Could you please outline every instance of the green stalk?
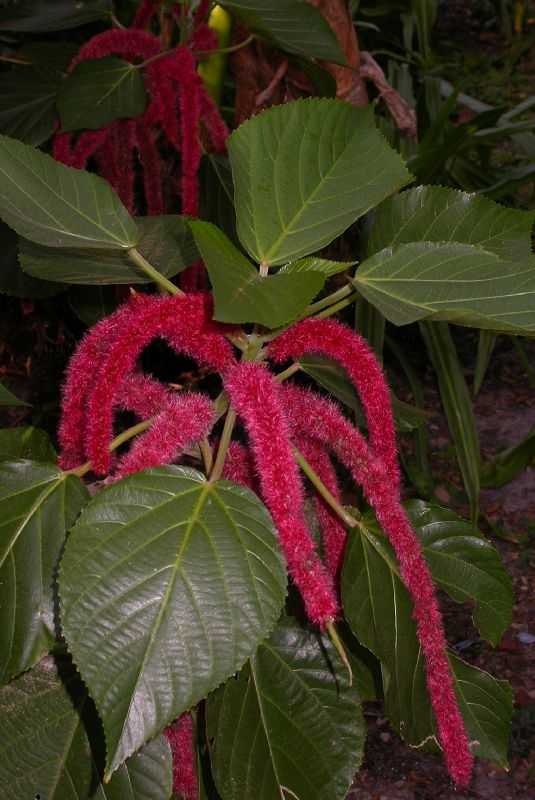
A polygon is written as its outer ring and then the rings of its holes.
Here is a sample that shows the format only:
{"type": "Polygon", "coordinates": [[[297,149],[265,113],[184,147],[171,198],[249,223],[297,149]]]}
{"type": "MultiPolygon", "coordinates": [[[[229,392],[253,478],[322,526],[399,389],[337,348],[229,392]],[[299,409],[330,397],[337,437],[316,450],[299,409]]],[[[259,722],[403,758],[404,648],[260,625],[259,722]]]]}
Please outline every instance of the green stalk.
{"type": "MultiPolygon", "coordinates": [[[[112,452],[129,440],[135,436],[148,428],[152,421],[152,418],[143,421],[124,431],[112,440],[108,447],[108,451],[112,452]]],[[[77,467],[67,471],[69,474],[73,474],[81,477],[91,470],[91,462],[87,461],[77,467]]]]}
{"type": "Polygon", "coordinates": [[[222,473],[226,456],[236,419],[236,413],[233,408],[229,408],[225,422],[218,450],[213,469],[210,475],[210,482],[212,482],[219,479],[222,473]]]}
{"type": "Polygon", "coordinates": [[[182,291],[153,267],[149,263],[135,248],[131,248],[125,252],[130,260],[135,265],[146,275],[161,288],[170,293],[170,294],[179,295],[185,294],[182,291]]]}
{"type": "Polygon", "coordinates": [[[292,448],[293,455],[297,463],[314,487],[327,503],[343,521],[347,525],[352,528],[356,527],[362,528],[361,523],[346,510],[336,499],[327,488],[314,470],[308,462],[296,448],[292,448]]]}

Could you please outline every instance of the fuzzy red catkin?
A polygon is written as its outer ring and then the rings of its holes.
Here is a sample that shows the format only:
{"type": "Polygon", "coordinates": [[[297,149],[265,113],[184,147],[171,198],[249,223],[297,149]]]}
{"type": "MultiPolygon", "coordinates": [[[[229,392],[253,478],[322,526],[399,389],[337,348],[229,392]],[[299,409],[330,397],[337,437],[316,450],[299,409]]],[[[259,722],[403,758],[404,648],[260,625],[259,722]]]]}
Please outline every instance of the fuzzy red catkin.
{"type": "Polygon", "coordinates": [[[308,353],[322,353],[336,360],[343,366],[358,392],[365,412],[372,448],[384,465],[393,488],[399,487],[399,471],[394,423],[392,415],[389,390],[376,356],[364,338],[356,334],[346,326],[332,319],[310,318],[294,324],[270,343],[267,356],[278,364],[290,358],[296,359],[308,353]]]}
{"type": "Polygon", "coordinates": [[[86,453],[96,474],[104,474],[109,471],[111,462],[108,446],[113,434],[113,414],[122,382],[127,374],[132,371],[137,357],[142,349],[154,338],[163,337],[177,350],[195,358],[201,363],[221,371],[235,359],[230,345],[220,334],[205,331],[205,303],[202,295],[149,296],[137,294],[129,302],[131,317],[110,346],[106,360],[101,366],[96,376],[92,376],[93,385],[88,396],[85,447],[86,453]]]}
{"type": "Polygon", "coordinates": [[[84,460],[84,444],[86,399],[95,374],[106,355],[111,344],[121,325],[125,323],[131,315],[131,308],[125,303],[109,316],[101,320],[85,334],[69,362],[62,391],[61,416],[58,434],[61,452],[58,458],[58,464],[63,469],[72,469],[84,460]]]}
{"type": "Polygon", "coordinates": [[[187,711],[164,729],[164,733],[171,747],[173,771],[173,792],[180,796],[182,800],[197,800],[198,796],[196,769],[195,765],[196,761],[194,743],[194,724],[191,716],[187,711]]]}
{"type": "Polygon", "coordinates": [[[163,406],[146,432],[136,438],[129,450],[119,461],[111,481],[115,481],[127,475],[148,467],[157,466],[173,462],[188,447],[202,438],[208,431],[214,419],[214,408],[208,397],[195,393],[188,392],[174,395],[169,393],[163,406]]]}
{"type": "Polygon", "coordinates": [[[135,144],[138,151],[139,159],[143,168],[143,181],[147,215],[160,215],[164,212],[161,186],[161,181],[158,151],[155,142],[153,133],[145,127],[144,122],[137,122],[135,128],[135,144]]]}
{"type": "MultiPolygon", "coordinates": [[[[321,528],[324,558],[326,566],[333,577],[337,575],[341,567],[346,540],[346,529],[338,516],[318,493],[314,492],[312,499],[321,528]]],[[[336,473],[329,455],[325,447],[313,439],[297,435],[301,426],[299,409],[288,409],[288,416],[293,428],[295,425],[294,442],[297,449],[314,470],[324,485],[331,493],[337,501],[341,503],[341,497],[336,473]],[[298,413],[292,420],[291,415],[294,410],[298,413]]]]}
{"type": "Polygon", "coordinates": [[[130,26],[131,29],[141,29],[145,28],[156,10],[159,4],[158,0],[142,0],[130,26]]]}
{"type": "Polygon", "coordinates": [[[125,56],[138,57],[145,59],[151,58],[161,52],[162,46],[160,39],[152,34],[141,30],[115,28],[96,35],[83,44],[69,65],[68,72],[72,70],[77,63],[86,59],[103,57],[115,53],[125,56]]]}
{"type": "Polygon", "coordinates": [[[322,628],[334,619],[338,609],[332,577],[325,569],[318,557],[301,511],[303,496],[302,484],[290,446],[290,431],[283,409],[279,392],[280,388],[267,368],[256,362],[241,362],[227,371],[224,383],[231,405],[244,422],[251,444],[263,499],[273,518],[291,577],[300,591],[309,620],[322,628]]]}
{"type": "MultiPolygon", "coordinates": [[[[255,492],[258,493],[257,481],[255,479],[255,472],[254,463],[250,452],[242,443],[235,441],[231,441],[227,450],[226,456],[222,472],[223,478],[243,485],[255,492]]],[[[217,448],[214,453],[214,458],[217,453],[217,448]]]]}
{"type": "Polygon", "coordinates": [[[446,766],[458,786],[468,785],[473,762],[463,721],[456,700],[451,674],[445,652],[446,642],[431,576],[418,540],[400,503],[398,490],[392,486],[388,472],[371,451],[362,435],[342,414],[337,405],[312,392],[290,385],[284,385],[283,390],[289,403],[300,410],[301,430],[333,450],[339,459],[352,473],[355,482],[361,485],[365,495],[375,511],[378,521],[391,542],[400,566],[400,575],[413,600],[413,617],[416,623],[417,633],[425,658],[426,679],[446,766]]]}

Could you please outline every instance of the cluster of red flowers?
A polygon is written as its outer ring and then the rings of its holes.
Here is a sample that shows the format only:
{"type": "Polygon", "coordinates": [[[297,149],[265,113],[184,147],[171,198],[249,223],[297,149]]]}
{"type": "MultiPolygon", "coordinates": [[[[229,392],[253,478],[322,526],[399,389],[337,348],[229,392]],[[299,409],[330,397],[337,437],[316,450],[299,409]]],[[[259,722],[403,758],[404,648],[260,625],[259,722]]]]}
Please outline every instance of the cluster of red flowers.
{"type": "MultiPolygon", "coordinates": [[[[164,213],[163,183],[165,179],[164,161],[160,156],[168,143],[180,156],[181,211],[185,215],[198,216],[198,190],[197,173],[201,154],[199,138],[204,129],[214,151],[224,152],[228,130],[196,69],[195,51],[207,51],[217,47],[217,40],[213,31],[202,21],[209,3],[201,2],[189,24],[192,31],[186,42],[166,52],[159,37],[144,30],[158,6],[158,2],[142,2],[130,28],[109,30],[92,37],[80,49],[68,67],[69,73],[80,61],[116,54],[131,61],[148,62],[142,69],[149,100],[143,115],[132,119],[116,119],[98,130],[85,130],[75,136],[70,132],[56,133],[51,152],[57,161],[81,169],[93,158],[99,174],[109,182],[130,212],[134,212],[136,166],[141,167],[146,214],[159,215],[164,213]]],[[[189,270],[189,288],[196,289],[198,270],[189,270]]],[[[171,6],[177,17],[183,12],[184,6],[171,6]]]]}
{"type": "MultiPolygon", "coordinates": [[[[70,363],[63,394],[63,411],[59,434],[62,450],[60,465],[68,470],[87,457],[97,475],[111,474],[112,480],[139,469],[175,461],[185,449],[209,433],[214,421],[213,405],[207,396],[195,392],[173,393],[137,368],[139,352],[156,336],[165,339],[172,347],[220,373],[228,399],[248,435],[249,448],[234,440],[228,447],[223,475],[257,489],[274,521],[292,580],[300,591],[308,619],[321,628],[335,620],[339,608],[336,584],[345,542],[345,529],[329,507],[316,497],[319,519],[323,529],[324,562],[319,558],[303,515],[304,485],[294,457],[294,447],[302,453],[334,496],[341,498],[332,456],[347,468],[361,487],[398,557],[401,577],[412,597],[417,633],[425,657],[427,684],[448,770],[459,785],[468,783],[472,760],[445,653],[446,644],[431,577],[418,541],[401,506],[395,436],[388,388],[379,365],[367,342],[340,323],[325,319],[307,319],[291,326],[271,342],[263,354],[276,365],[309,353],[322,353],[341,363],[359,393],[366,416],[369,441],[348,420],[337,405],[312,391],[290,383],[278,383],[268,366],[258,361],[236,360],[224,328],[211,320],[211,299],[204,295],[152,296],[136,294],[113,314],[97,324],[82,341],[70,363]],[[152,423],[116,464],[108,450],[113,434],[113,415],[118,409],[127,409],[152,423]]],[[[185,723],[173,734],[176,748],[184,752],[185,723]]]]}

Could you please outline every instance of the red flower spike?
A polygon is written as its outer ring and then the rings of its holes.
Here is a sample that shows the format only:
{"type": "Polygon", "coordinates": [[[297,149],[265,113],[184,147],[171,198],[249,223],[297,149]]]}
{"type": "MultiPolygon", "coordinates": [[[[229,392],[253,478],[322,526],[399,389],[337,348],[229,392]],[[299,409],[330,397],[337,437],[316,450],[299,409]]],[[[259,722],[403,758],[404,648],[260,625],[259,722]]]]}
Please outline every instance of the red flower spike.
{"type": "Polygon", "coordinates": [[[121,386],[117,399],[117,404],[120,409],[130,411],[143,420],[151,417],[159,411],[167,402],[171,394],[164,384],[141,372],[135,371],[127,375],[121,386]]]}
{"type": "MultiPolygon", "coordinates": [[[[189,49],[193,51],[204,51],[216,49],[218,45],[217,37],[214,31],[206,24],[202,23],[193,32],[189,38],[187,44],[189,49]]],[[[202,60],[203,56],[196,56],[197,60],[202,60]]]]}
{"type": "Polygon", "coordinates": [[[269,345],[268,356],[278,363],[310,353],[322,353],[339,362],[344,368],[359,393],[366,417],[372,448],[385,467],[392,487],[396,489],[399,485],[399,471],[394,424],[392,416],[389,390],[380,366],[375,355],[366,341],[343,324],[331,319],[316,319],[305,319],[295,324],[281,334],[269,345]]]}
{"type": "Polygon", "coordinates": [[[190,713],[184,713],[163,730],[171,748],[173,771],[173,792],[179,795],[182,800],[198,800],[197,778],[195,764],[196,760],[194,742],[194,725],[190,713]]]}
{"type": "Polygon", "coordinates": [[[219,371],[225,369],[234,359],[230,345],[220,334],[203,331],[205,319],[203,295],[157,296],[135,295],[129,303],[131,314],[129,321],[121,329],[108,351],[105,363],[101,366],[88,396],[87,409],[86,453],[92,464],[93,471],[100,475],[109,472],[111,462],[108,446],[112,436],[113,412],[119,396],[122,383],[128,373],[133,370],[136,359],[140,352],[153,338],[164,337],[177,351],[182,352],[219,371]]]}
{"type": "Polygon", "coordinates": [[[200,0],[197,8],[194,15],[193,20],[193,25],[198,26],[201,22],[205,16],[208,10],[209,6],[209,0],[200,0]]]}
{"type": "Polygon", "coordinates": [[[139,156],[139,159],[143,167],[143,177],[147,216],[164,214],[161,184],[159,157],[153,134],[148,130],[143,122],[137,122],[135,130],[135,141],[139,156]]]}
{"type": "Polygon", "coordinates": [[[445,654],[446,642],[431,576],[418,540],[400,503],[398,491],[392,485],[389,473],[371,451],[363,437],[342,414],[337,405],[316,394],[285,385],[284,390],[292,405],[299,408],[301,428],[310,437],[333,449],[340,461],[351,471],[355,481],[362,486],[365,495],[375,511],[378,521],[391,542],[400,566],[400,575],[413,600],[413,617],[416,623],[418,638],[425,656],[426,680],[446,765],[452,777],[459,786],[468,785],[473,762],[463,721],[457,703],[448,662],[445,654]]]}
{"type": "MultiPolygon", "coordinates": [[[[346,541],[346,531],[345,527],[337,515],[321,496],[315,492],[312,499],[322,531],[322,539],[325,565],[334,578],[338,573],[341,567],[346,541]]],[[[312,439],[297,435],[301,424],[300,417],[290,421],[295,427],[294,443],[296,447],[317,474],[321,481],[339,503],[341,501],[338,480],[330,457],[324,446],[312,439]]]]}
{"type": "Polygon", "coordinates": [[[96,35],[83,44],[69,65],[68,72],[72,70],[77,63],[86,59],[103,57],[115,53],[123,56],[138,57],[145,59],[151,58],[161,52],[162,46],[160,39],[156,36],[144,31],[132,29],[120,29],[114,28],[96,35]]]}
{"type": "Polygon", "coordinates": [[[74,354],[70,359],[62,392],[62,412],[58,434],[58,438],[62,451],[58,458],[58,464],[63,469],[71,469],[80,464],[84,458],[85,403],[91,384],[92,377],[106,356],[112,340],[120,328],[131,314],[131,310],[126,303],[109,316],[103,319],[90,329],[79,343],[74,354]]]}
{"type": "Polygon", "coordinates": [[[138,9],[130,26],[130,29],[142,29],[146,28],[147,24],[159,5],[158,0],[142,0],[142,1],[138,9]]]}
{"type": "Polygon", "coordinates": [[[188,393],[174,395],[169,392],[165,404],[156,416],[148,430],[136,439],[126,454],[121,458],[113,475],[111,481],[117,480],[127,475],[148,467],[158,466],[172,462],[188,447],[202,438],[212,425],[214,417],[214,407],[208,398],[200,394],[188,393]]]}
{"type": "Polygon", "coordinates": [[[302,485],[289,443],[290,433],[282,405],[279,386],[267,368],[256,362],[246,362],[242,361],[228,371],[224,384],[231,404],[244,422],[251,444],[263,498],[273,518],[287,563],[290,575],[300,591],[309,620],[322,628],[334,619],[338,609],[332,579],[319,560],[301,511],[303,499],[302,485]]]}
{"type": "Polygon", "coordinates": [[[254,463],[250,451],[239,442],[235,441],[231,441],[227,450],[225,461],[222,473],[225,479],[244,485],[256,493],[258,493],[258,487],[255,478],[255,472],[254,463]]]}

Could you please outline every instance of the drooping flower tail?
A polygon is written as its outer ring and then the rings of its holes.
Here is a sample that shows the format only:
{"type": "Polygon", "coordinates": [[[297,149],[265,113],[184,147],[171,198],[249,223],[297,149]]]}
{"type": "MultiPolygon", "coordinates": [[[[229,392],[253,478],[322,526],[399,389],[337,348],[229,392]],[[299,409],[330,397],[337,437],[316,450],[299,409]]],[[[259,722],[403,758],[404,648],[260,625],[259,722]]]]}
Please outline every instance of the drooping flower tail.
{"type": "Polygon", "coordinates": [[[195,749],[194,744],[194,724],[191,716],[187,711],[164,729],[164,733],[171,747],[173,772],[173,791],[183,800],[197,800],[198,796],[195,749]]]}
{"type": "Polygon", "coordinates": [[[463,721],[456,700],[451,673],[445,652],[446,642],[431,576],[418,540],[400,503],[399,494],[391,482],[389,472],[371,450],[361,433],[343,416],[337,405],[315,393],[286,385],[284,389],[293,404],[299,408],[303,432],[333,450],[337,457],[352,473],[354,480],[361,486],[393,548],[400,566],[400,575],[411,596],[418,637],[424,653],[427,685],[447,768],[457,784],[464,787],[469,781],[473,762],[463,721]]]}
{"type": "Polygon", "coordinates": [[[301,481],[290,446],[290,432],[281,401],[280,388],[267,368],[257,362],[242,362],[227,371],[224,383],[230,402],[244,423],[249,437],[259,479],[263,498],[274,520],[290,574],[302,596],[308,618],[321,628],[333,620],[338,609],[332,577],[325,569],[315,551],[312,539],[302,515],[303,490],[301,481]]]}
{"type": "Polygon", "coordinates": [[[376,357],[366,340],[341,323],[331,319],[310,318],[297,323],[286,330],[270,343],[268,350],[269,357],[278,363],[291,358],[296,359],[308,353],[322,353],[337,361],[343,366],[358,392],[364,409],[372,448],[385,467],[393,488],[399,487],[399,469],[395,433],[388,386],[376,357]]]}
{"type": "Polygon", "coordinates": [[[231,347],[221,334],[204,330],[205,314],[205,303],[202,295],[179,295],[163,297],[158,296],[136,295],[130,301],[131,317],[111,344],[105,361],[94,378],[87,402],[87,418],[92,422],[87,427],[85,442],[86,455],[91,460],[93,470],[97,475],[109,472],[111,461],[108,446],[113,434],[113,417],[122,382],[134,368],[136,360],[141,351],[153,338],[162,337],[178,351],[197,359],[200,363],[221,371],[234,360],[231,347]]]}
{"type": "Polygon", "coordinates": [[[119,461],[111,479],[113,481],[147,467],[158,466],[172,462],[190,445],[200,440],[209,430],[214,418],[214,408],[209,398],[197,393],[187,392],[174,395],[170,393],[145,433],[137,437],[126,454],[119,461]]]}

